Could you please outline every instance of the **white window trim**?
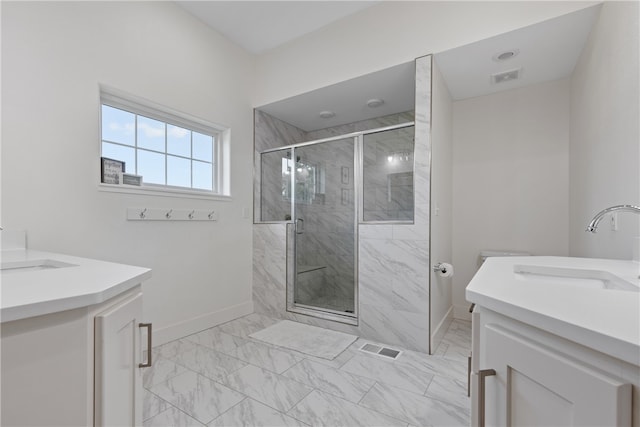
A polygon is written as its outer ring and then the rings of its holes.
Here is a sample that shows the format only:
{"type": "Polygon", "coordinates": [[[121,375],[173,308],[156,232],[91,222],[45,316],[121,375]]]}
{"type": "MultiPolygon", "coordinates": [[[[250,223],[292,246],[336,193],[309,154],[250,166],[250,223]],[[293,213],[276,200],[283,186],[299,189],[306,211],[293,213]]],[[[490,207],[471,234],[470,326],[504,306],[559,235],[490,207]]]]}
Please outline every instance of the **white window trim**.
{"type": "Polygon", "coordinates": [[[143,195],[169,197],[199,199],[209,200],[230,201],[234,199],[230,196],[213,193],[205,190],[190,189],[186,188],[147,184],[139,187],[135,186],[107,184],[103,183],[98,183],[98,191],[119,193],[143,195]]]}
{"type": "MultiPolygon", "coordinates": [[[[213,134],[217,140],[214,146],[214,155],[215,187],[212,191],[185,187],[178,187],[156,184],[145,184],[143,179],[143,185],[139,187],[133,186],[107,184],[98,182],[98,189],[102,191],[135,194],[141,194],[171,197],[222,200],[232,200],[230,190],[230,129],[222,125],[214,124],[202,119],[127,93],[111,87],[100,84],[99,89],[100,106],[104,104],[129,111],[158,120],[205,134],[213,134]]],[[[102,152],[101,112],[103,108],[99,107],[99,122],[100,126],[99,152],[102,152]]]]}

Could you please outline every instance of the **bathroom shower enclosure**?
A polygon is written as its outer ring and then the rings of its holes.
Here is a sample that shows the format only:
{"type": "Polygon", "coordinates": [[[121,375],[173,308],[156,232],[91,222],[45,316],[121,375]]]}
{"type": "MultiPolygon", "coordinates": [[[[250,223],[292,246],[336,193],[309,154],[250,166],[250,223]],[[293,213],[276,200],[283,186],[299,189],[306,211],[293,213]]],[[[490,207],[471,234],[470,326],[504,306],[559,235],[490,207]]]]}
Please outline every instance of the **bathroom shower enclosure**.
{"type": "Polygon", "coordinates": [[[413,122],[265,150],[260,153],[260,222],[286,222],[287,260],[287,278],[286,307],[288,311],[358,325],[358,223],[389,221],[401,223],[413,222],[413,122]]]}
{"type": "MultiPolygon", "coordinates": [[[[254,155],[253,306],[255,313],[309,324],[352,334],[374,341],[428,353],[448,325],[449,302],[447,283],[432,280],[430,263],[431,161],[431,55],[409,62],[256,108],[254,115],[254,155]],[[372,90],[388,101],[385,110],[363,109],[358,100],[367,98],[372,90]],[[323,121],[314,112],[324,109],[327,98],[341,109],[333,120],[323,121]],[[340,152],[349,153],[350,157],[340,158],[340,152]],[[344,281],[347,269],[352,276],[344,281]],[[348,308],[353,297],[353,312],[348,308]],[[353,236],[346,229],[353,226],[353,236]],[[435,300],[436,310],[431,309],[435,300]]],[[[448,204],[436,206],[448,212],[448,204]]]]}

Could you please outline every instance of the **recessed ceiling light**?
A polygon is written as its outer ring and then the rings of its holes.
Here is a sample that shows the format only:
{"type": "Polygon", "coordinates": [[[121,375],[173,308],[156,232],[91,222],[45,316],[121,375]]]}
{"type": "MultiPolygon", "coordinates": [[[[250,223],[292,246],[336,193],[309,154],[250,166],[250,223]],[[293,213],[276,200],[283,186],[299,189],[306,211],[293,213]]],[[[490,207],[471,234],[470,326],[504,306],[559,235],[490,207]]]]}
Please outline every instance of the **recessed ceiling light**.
{"type": "Polygon", "coordinates": [[[384,104],[384,100],[376,98],[372,98],[374,99],[369,99],[366,103],[367,106],[371,108],[376,108],[384,104]]]}
{"type": "Polygon", "coordinates": [[[327,110],[319,112],[319,115],[321,118],[328,119],[335,117],[335,112],[327,110]]]}
{"type": "Polygon", "coordinates": [[[505,61],[510,59],[518,55],[520,50],[516,49],[512,49],[506,51],[500,52],[494,55],[492,58],[494,61],[499,62],[505,61]]]}

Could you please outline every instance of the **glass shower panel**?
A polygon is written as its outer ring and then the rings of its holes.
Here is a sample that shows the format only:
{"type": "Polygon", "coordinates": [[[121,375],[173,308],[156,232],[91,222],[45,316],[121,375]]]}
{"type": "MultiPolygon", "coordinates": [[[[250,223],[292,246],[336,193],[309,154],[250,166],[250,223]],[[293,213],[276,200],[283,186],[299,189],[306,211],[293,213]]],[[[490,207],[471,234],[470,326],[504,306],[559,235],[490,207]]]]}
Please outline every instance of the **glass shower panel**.
{"type": "Polygon", "coordinates": [[[363,140],[363,217],[364,221],[414,221],[414,187],[413,183],[414,157],[414,126],[402,127],[404,128],[383,131],[364,135],[363,140]]]}
{"type": "Polygon", "coordinates": [[[295,276],[293,301],[296,307],[310,308],[347,316],[353,316],[355,308],[356,272],[356,252],[355,248],[356,216],[354,197],[354,158],[355,138],[347,138],[295,148],[294,228],[295,276]]]}
{"type": "Polygon", "coordinates": [[[273,151],[260,154],[260,169],[261,173],[260,188],[260,220],[268,222],[275,221],[291,221],[291,175],[294,169],[291,160],[291,148],[273,151]]]}

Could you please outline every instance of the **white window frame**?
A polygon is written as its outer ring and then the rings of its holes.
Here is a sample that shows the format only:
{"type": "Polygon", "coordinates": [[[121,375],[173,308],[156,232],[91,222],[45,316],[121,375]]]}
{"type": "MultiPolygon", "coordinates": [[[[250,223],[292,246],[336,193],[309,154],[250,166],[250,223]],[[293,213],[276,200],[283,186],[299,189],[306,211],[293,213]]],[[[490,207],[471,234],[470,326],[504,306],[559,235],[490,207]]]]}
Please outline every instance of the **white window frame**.
{"type": "MultiPolygon", "coordinates": [[[[100,183],[98,185],[100,191],[118,192],[122,193],[155,195],[170,197],[180,197],[204,199],[218,199],[227,200],[231,199],[229,180],[229,163],[230,129],[152,102],[123,92],[113,88],[101,85],[100,90],[99,125],[99,152],[102,153],[102,104],[193,131],[214,137],[213,156],[213,177],[212,190],[208,190],[151,183],[144,183],[139,187],[100,183]]],[[[136,155],[139,148],[135,145],[136,155]]]]}

